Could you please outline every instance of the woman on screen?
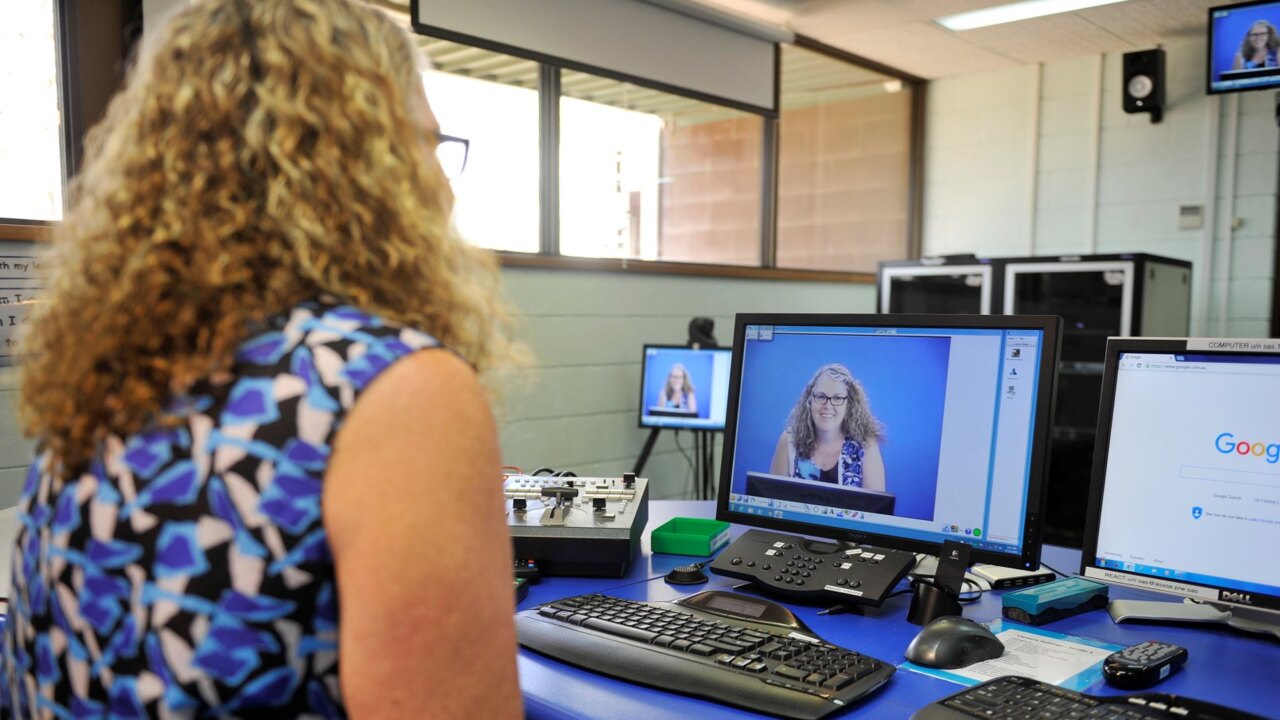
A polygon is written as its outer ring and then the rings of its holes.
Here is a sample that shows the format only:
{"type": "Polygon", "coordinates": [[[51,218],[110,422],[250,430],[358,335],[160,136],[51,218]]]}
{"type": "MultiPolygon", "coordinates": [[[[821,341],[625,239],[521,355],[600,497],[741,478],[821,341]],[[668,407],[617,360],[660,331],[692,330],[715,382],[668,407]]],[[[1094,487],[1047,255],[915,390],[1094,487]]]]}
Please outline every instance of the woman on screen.
{"type": "Polygon", "coordinates": [[[885,491],[885,472],[878,444],[883,437],[883,427],[872,414],[863,387],[843,365],[833,363],[821,367],[807,384],[790,414],[787,427],[778,440],[771,466],[772,474],[820,481],[881,491],[885,491]]]}
{"type": "Polygon", "coordinates": [[[672,367],[658,399],[658,407],[682,410],[693,413],[697,413],[697,401],[694,387],[687,370],[681,363],[675,363],[672,367]]]}
{"type": "Polygon", "coordinates": [[[1233,69],[1248,69],[1280,66],[1277,51],[1280,47],[1280,40],[1277,36],[1276,28],[1266,20],[1259,20],[1252,24],[1242,42],[1239,51],[1234,58],[1233,69]]]}

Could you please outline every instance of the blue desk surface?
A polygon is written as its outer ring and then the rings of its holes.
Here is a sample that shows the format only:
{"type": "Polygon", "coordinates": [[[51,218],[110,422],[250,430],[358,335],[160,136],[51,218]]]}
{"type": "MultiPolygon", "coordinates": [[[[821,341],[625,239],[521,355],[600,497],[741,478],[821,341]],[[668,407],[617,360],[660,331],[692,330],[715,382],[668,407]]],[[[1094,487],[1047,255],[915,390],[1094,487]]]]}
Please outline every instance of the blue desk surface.
{"type": "MultiPolygon", "coordinates": [[[[1280,642],[1215,626],[1114,624],[1105,611],[1094,611],[1049,624],[1046,629],[1126,646],[1150,638],[1176,643],[1189,649],[1189,663],[1180,671],[1151,690],[1215,701],[1267,717],[1280,717],[1280,642]]],[[[528,718],[695,718],[705,720],[764,716],[708,701],[631,684],[573,667],[521,648],[517,664],[528,718]]],[[[715,505],[709,501],[652,501],[642,550],[624,578],[545,578],[530,589],[521,611],[556,599],[591,592],[603,592],[634,600],[665,601],[709,589],[729,590],[738,582],[712,574],[708,584],[682,588],[666,584],[661,578],[672,568],[702,558],[649,553],[649,531],[674,516],[713,517],[715,505]]],[[[888,599],[880,608],[868,608],[864,614],[818,616],[820,608],[788,604],[817,634],[832,642],[895,664],[903,663],[903,651],[919,629],[905,620],[910,594],[888,599]]],[[[905,718],[926,704],[960,690],[960,685],[900,669],[884,688],[837,718],[905,718]]],[[[1065,573],[1079,572],[1079,551],[1046,545],[1042,561],[1065,573]]],[[[986,593],[979,601],[965,606],[964,615],[980,622],[1000,618],[1000,593],[986,593]]],[[[1112,587],[1111,598],[1170,599],[1165,596],[1112,587]]],[[[1100,682],[1085,692],[1103,695],[1124,694],[1100,682]]],[[[734,526],[735,536],[745,528],[734,526]]]]}

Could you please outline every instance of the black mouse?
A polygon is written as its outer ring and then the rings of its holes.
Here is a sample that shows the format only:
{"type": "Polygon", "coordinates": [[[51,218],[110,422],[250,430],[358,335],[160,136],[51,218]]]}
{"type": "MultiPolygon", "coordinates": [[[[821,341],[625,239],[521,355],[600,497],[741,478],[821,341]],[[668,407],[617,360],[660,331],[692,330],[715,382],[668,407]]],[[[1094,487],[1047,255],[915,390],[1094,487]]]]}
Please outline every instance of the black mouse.
{"type": "Polygon", "coordinates": [[[676,585],[690,585],[703,583],[708,581],[708,577],[702,570],[699,564],[677,566],[665,576],[665,582],[676,585]]]}
{"type": "Polygon", "coordinates": [[[974,621],[959,616],[944,616],[932,621],[921,630],[908,646],[905,655],[908,660],[922,666],[945,669],[961,668],[983,660],[993,659],[1002,656],[1005,646],[988,628],[974,621]]]}

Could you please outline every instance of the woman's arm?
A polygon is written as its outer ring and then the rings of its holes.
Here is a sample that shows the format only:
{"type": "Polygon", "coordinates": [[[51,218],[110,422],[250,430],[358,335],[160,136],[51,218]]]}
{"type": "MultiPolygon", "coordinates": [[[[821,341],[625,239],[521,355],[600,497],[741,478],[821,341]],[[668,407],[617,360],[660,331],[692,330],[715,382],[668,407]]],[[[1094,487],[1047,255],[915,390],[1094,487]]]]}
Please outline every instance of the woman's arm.
{"type": "Polygon", "coordinates": [[[775,447],[775,451],[771,462],[770,473],[775,475],[790,476],[791,474],[788,441],[788,434],[785,430],[780,436],[775,447]]]}
{"type": "Polygon", "coordinates": [[[863,480],[862,487],[870,490],[885,491],[886,486],[883,459],[879,449],[878,444],[875,440],[869,440],[864,446],[863,469],[863,480]]]}
{"type": "Polygon", "coordinates": [[[484,391],[466,363],[446,351],[421,351],[395,362],[360,398],[337,437],[323,489],[323,518],[335,559],[340,608],[339,647],[341,693],[351,718],[519,718],[521,701],[517,683],[513,596],[510,587],[511,543],[503,520],[499,458],[495,429],[484,391]]]}
{"type": "Polygon", "coordinates": [[[692,392],[685,394],[686,409],[691,412],[697,412],[698,408],[696,394],[692,392]]]}
{"type": "Polygon", "coordinates": [[[1233,62],[1232,68],[1237,70],[1243,68],[1244,60],[1242,53],[1236,53],[1233,62]]]}

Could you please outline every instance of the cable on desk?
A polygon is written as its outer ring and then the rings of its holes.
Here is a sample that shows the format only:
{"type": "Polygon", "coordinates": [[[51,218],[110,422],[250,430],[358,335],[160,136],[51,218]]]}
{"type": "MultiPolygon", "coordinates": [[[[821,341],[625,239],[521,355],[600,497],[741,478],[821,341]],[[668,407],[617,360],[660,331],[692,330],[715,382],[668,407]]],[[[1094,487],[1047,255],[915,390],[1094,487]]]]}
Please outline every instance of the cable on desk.
{"type": "MultiPolygon", "coordinates": [[[[665,578],[667,574],[663,573],[645,579],[633,581],[621,585],[613,586],[604,590],[606,592],[610,592],[614,590],[639,584],[643,584],[651,582],[655,580],[665,578]]],[[[713,560],[706,561],[697,563],[689,563],[700,570],[713,560]]]]}
{"type": "Polygon", "coordinates": [[[562,477],[569,478],[578,476],[575,472],[568,470],[559,470],[549,467],[543,466],[536,469],[529,473],[531,477],[545,474],[550,477],[562,477]]]}
{"type": "MultiPolygon", "coordinates": [[[[987,589],[982,587],[977,581],[966,576],[962,581],[962,587],[967,584],[972,586],[977,589],[968,591],[962,590],[957,599],[958,602],[965,604],[976,602],[987,592],[987,589]]],[[[914,591],[916,581],[926,579],[931,580],[935,579],[935,575],[922,575],[915,575],[911,577],[911,589],[896,592],[886,597],[892,597],[898,594],[914,591]]]]}
{"type": "Polygon", "coordinates": [[[1066,573],[1064,573],[1041,561],[1040,565],[1041,567],[1050,571],[1063,578],[1073,577],[1066,573]]]}

